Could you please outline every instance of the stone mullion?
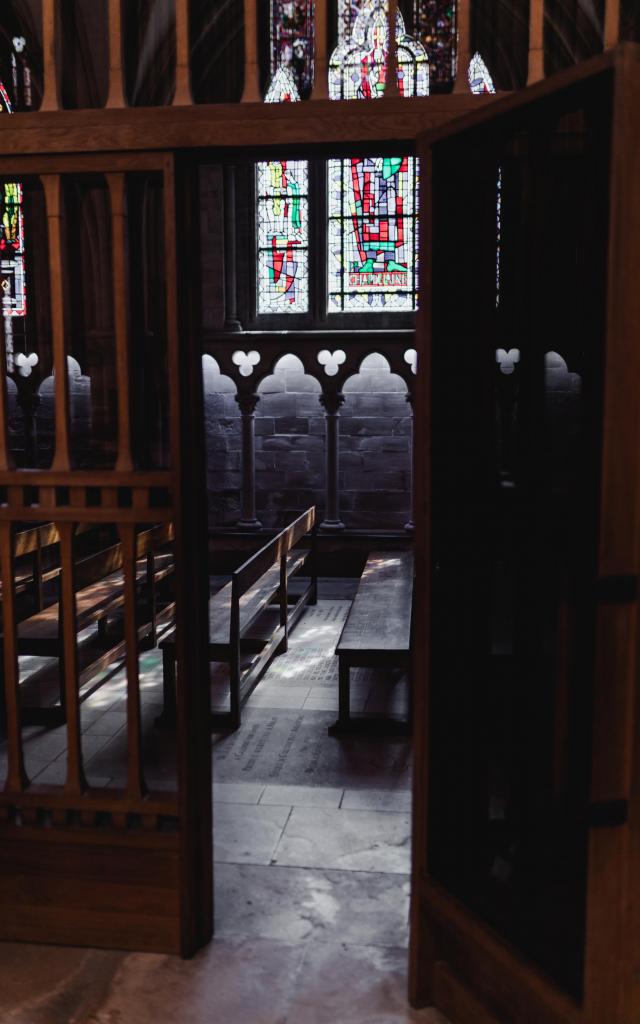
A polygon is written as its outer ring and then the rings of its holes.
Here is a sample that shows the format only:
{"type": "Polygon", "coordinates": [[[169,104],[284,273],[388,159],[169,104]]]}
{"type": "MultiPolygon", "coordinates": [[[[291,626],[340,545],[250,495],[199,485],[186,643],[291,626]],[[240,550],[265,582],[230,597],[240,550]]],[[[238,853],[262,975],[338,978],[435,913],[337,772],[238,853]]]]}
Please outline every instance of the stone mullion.
{"type": "Polygon", "coordinates": [[[327,531],[342,531],[345,527],[340,518],[339,502],[339,410],[345,399],[342,391],[324,391],[319,400],[325,411],[326,434],[325,447],[325,463],[326,469],[325,476],[326,498],[325,518],[320,525],[321,529],[327,531]]]}
{"type": "Polygon", "coordinates": [[[238,528],[244,530],[258,530],[262,528],[261,522],[257,519],[256,508],[255,463],[255,410],[260,397],[254,392],[245,392],[235,395],[241,413],[242,435],[242,497],[241,518],[237,524],[238,528]]]}

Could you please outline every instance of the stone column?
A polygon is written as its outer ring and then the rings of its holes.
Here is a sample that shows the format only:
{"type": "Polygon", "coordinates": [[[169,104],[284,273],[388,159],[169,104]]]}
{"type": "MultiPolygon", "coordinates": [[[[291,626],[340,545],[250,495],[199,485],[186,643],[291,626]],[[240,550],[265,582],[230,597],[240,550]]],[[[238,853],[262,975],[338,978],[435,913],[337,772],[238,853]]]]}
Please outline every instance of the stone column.
{"type": "Polygon", "coordinates": [[[325,517],[320,526],[323,531],[339,531],[345,528],[340,518],[339,509],[339,410],[345,400],[342,392],[338,391],[323,392],[319,400],[325,411],[326,427],[325,442],[326,502],[325,517]]]}
{"type": "Polygon", "coordinates": [[[409,485],[410,507],[410,518],[403,528],[408,532],[414,532],[413,512],[414,490],[413,484],[414,474],[413,458],[414,460],[414,446],[413,442],[414,428],[414,392],[408,391],[406,396],[406,400],[409,406],[410,414],[411,427],[409,435],[409,485]]]}
{"type": "Polygon", "coordinates": [[[224,242],[224,280],[225,314],[224,329],[228,331],[239,332],[242,328],[237,312],[237,283],[236,278],[237,268],[236,225],[236,192],[235,187],[236,167],[225,163],[223,170],[224,242]]]}
{"type": "Polygon", "coordinates": [[[256,514],[255,477],[255,410],[260,397],[255,392],[237,394],[235,398],[241,411],[242,425],[242,499],[241,518],[237,524],[238,528],[244,530],[258,530],[263,527],[256,514]]]}

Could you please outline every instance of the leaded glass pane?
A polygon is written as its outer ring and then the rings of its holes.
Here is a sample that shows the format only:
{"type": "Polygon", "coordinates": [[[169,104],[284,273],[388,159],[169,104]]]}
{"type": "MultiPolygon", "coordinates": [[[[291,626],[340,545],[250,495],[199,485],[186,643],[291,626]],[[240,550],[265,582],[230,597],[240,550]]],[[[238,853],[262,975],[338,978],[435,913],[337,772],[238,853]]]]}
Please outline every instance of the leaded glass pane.
{"type": "Polygon", "coordinates": [[[417,184],[416,161],[410,157],[369,157],[328,161],[328,210],[329,224],[328,283],[329,311],[373,311],[412,310],[416,308],[417,272],[417,184]]]}
{"type": "Polygon", "coordinates": [[[285,313],[306,313],[309,307],[308,264],[308,165],[306,161],[265,161],[257,164],[257,202],[258,222],[257,313],[262,314],[285,313]]]}

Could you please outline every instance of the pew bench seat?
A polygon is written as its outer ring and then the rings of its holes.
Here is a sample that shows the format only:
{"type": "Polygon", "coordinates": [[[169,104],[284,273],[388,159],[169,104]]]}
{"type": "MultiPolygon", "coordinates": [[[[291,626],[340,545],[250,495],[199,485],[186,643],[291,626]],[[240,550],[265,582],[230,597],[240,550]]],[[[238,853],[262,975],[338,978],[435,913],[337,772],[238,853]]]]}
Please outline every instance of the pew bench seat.
{"type": "Polygon", "coordinates": [[[408,733],[410,726],[410,708],[408,721],[366,714],[352,717],[350,707],[350,670],[357,667],[410,669],[411,657],[411,630],[413,583],[413,555],[411,551],[377,551],[369,556],[335,651],[339,661],[339,718],[328,730],[330,735],[381,733],[408,733]]]}

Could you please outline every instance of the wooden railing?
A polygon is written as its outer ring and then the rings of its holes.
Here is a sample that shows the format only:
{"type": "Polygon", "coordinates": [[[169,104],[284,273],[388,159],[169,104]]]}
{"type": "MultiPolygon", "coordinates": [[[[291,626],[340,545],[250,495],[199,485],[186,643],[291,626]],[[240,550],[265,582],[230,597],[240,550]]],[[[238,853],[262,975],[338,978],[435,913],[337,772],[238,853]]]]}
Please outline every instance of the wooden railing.
{"type": "MultiPolygon", "coordinates": [[[[42,0],[43,71],[43,95],[41,112],[61,110],[59,56],[61,49],[58,36],[60,25],[57,8],[59,0],[42,0]]],[[[121,109],[126,106],[126,92],[124,82],[122,0],[108,0],[108,53],[109,84],[106,105],[107,109],[121,109]]],[[[190,57],[189,0],[175,0],[176,76],[175,91],[172,104],[180,107],[192,105],[190,57]]],[[[259,27],[257,0],[244,0],[244,84],[241,103],[261,102],[258,35],[259,27]]],[[[329,26],[327,0],[316,0],[314,13],[315,73],[311,100],[328,99],[327,75],[329,26]]],[[[454,85],[454,92],[468,91],[467,70],[472,51],[472,30],[473,0],[457,0],[457,70],[454,85]]],[[[532,83],[544,77],[544,0],[530,0],[529,11],[528,83],[532,83]]],[[[620,40],[620,0],[605,0],[604,49],[611,49],[620,40]]],[[[396,53],[393,47],[389,56],[386,96],[390,98],[398,94],[395,69],[396,53]]],[[[389,0],[388,13],[391,39],[397,10],[397,0],[389,0]]]]}
{"type": "MultiPolygon", "coordinates": [[[[188,169],[178,171],[172,154],[122,153],[104,156],[81,154],[13,158],[19,176],[39,178],[44,193],[48,231],[41,243],[45,246],[55,381],[55,449],[50,469],[26,470],[12,466],[8,437],[6,377],[0,374],[0,544],[4,717],[7,745],[7,770],[0,805],[3,888],[0,894],[0,939],[23,939],[180,952],[192,952],[211,932],[211,900],[196,893],[210,886],[210,820],[204,831],[199,822],[210,814],[210,737],[198,729],[210,695],[200,676],[206,672],[208,582],[204,509],[204,459],[195,471],[200,430],[184,440],[198,398],[181,399],[193,374],[199,383],[189,386],[189,395],[201,392],[198,363],[185,354],[191,335],[183,322],[184,289],[178,293],[177,252],[190,192],[196,193],[188,169]],[[70,334],[65,296],[70,289],[71,260],[62,225],[62,195],[67,182],[87,174],[104,178],[110,198],[113,280],[111,299],[114,323],[118,438],[114,469],[73,469],[68,373],[70,334]],[[103,586],[117,586],[117,610],[122,619],[126,717],[126,767],[121,784],[107,788],[89,784],[82,726],[81,655],[80,613],[77,538],[78,524],[116,528],[121,552],[120,569],[103,586]],[[137,467],[132,439],[133,347],[130,329],[126,192],[129,174],[149,174],[163,188],[164,302],[170,430],[168,469],[149,471],[137,467]],[[16,589],[17,559],[25,551],[16,531],[24,523],[49,523],[58,541],[58,605],[51,607],[60,682],[61,715],[65,725],[66,766],[62,783],[40,784],[30,778],[19,666],[25,621],[18,613],[16,589]],[[179,676],[177,749],[168,753],[167,781],[174,779],[173,789],[147,780],[142,739],[143,713],[139,664],[140,644],[147,620],[141,620],[141,587],[149,586],[149,568],[140,567],[138,540],[144,530],[156,523],[175,524],[173,579],[179,676]],[[14,913],[9,895],[21,884],[25,858],[40,865],[37,892],[22,894],[20,910],[14,913]],[[142,909],[130,919],[122,895],[122,882],[130,876],[143,879],[135,901],[142,909]],[[111,897],[114,912],[107,926],[102,908],[111,897]],[[94,856],[101,864],[99,884],[95,880],[94,856]],[[190,183],[177,187],[178,172],[190,183]],[[193,587],[203,598],[200,611],[193,587]],[[197,873],[194,857],[203,857],[197,873]]],[[[88,610],[91,621],[99,621],[100,605],[88,610]]],[[[7,357],[0,329],[0,361],[7,357]]],[[[52,16],[53,4],[44,2],[45,16],[52,16]]],[[[47,83],[56,78],[49,67],[47,83]]]]}
{"type": "MultiPolygon", "coordinates": [[[[70,443],[71,420],[67,358],[69,331],[64,297],[69,271],[62,240],[61,199],[63,174],[41,173],[48,227],[48,261],[55,389],[55,450],[50,470],[17,470],[11,465],[8,442],[6,386],[0,386],[0,486],[6,490],[6,499],[0,506],[0,547],[3,587],[2,597],[4,664],[8,750],[7,786],[0,797],[0,812],[6,816],[29,807],[83,808],[83,812],[110,811],[123,822],[127,814],[178,815],[176,797],[162,795],[150,801],[145,796],[140,745],[140,699],[136,615],[136,531],[144,523],[172,520],[173,477],[170,471],[134,472],[131,438],[131,344],[128,329],[125,260],[125,169],[112,169],[101,160],[83,158],[82,170],[104,171],[110,192],[114,275],[113,302],[118,386],[118,453],[115,471],[72,470],[70,443]],[[127,642],[127,688],[129,777],[125,792],[109,791],[87,795],[81,739],[74,545],[78,523],[117,524],[123,552],[125,638],[127,642]],[[52,521],[59,536],[63,682],[68,748],[66,782],[58,793],[43,794],[29,782],[25,769],[20,714],[17,630],[14,586],[16,550],[14,533],[16,523],[52,521]],[[158,508],[151,494],[158,488],[166,494],[166,506],[158,508]]],[[[158,157],[145,162],[157,170],[158,157]]],[[[137,171],[141,168],[137,157],[130,168],[137,171]]]]}

